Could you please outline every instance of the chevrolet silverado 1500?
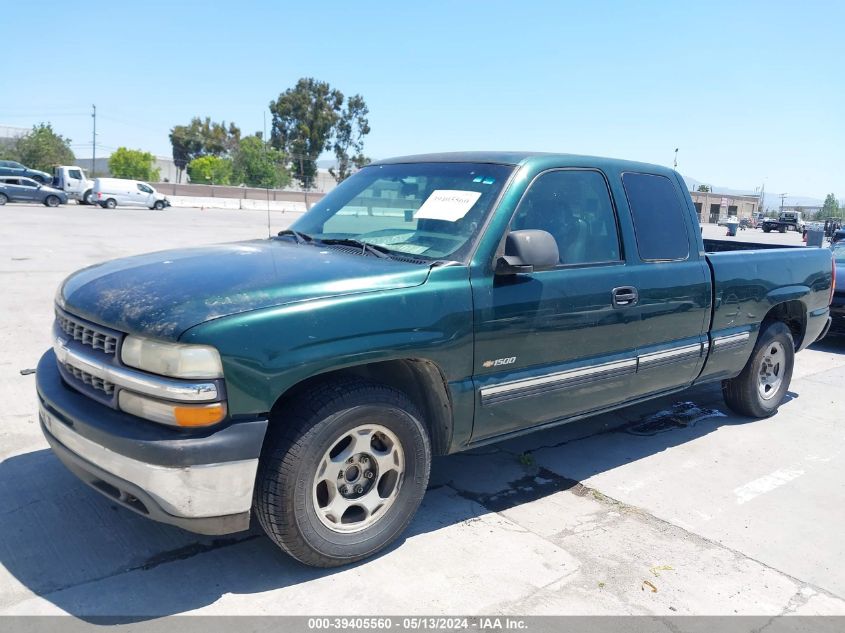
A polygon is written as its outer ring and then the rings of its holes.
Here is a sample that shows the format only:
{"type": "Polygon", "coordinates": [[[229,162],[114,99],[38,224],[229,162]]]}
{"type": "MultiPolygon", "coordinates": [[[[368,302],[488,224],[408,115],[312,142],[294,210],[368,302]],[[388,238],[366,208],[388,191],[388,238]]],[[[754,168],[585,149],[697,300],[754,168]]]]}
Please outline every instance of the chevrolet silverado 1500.
{"type": "Polygon", "coordinates": [[[830,249],[768,248],[702,240],[696,212],[679,174],[655,165],[571,155],[490,152],[430,155],[392,159],[367,166],[336,188],[286,230],[269,239],[155,253],[106,262],[71,274],[56,292],[54,344],[37,365],[37,386],[43,432],[57,455],[80,478],[121,505],[149,517],[201,533],[216,534],[245,530],[253,514],[269,537],[290,555],[310,565],[334,566],[365,558],[392,542],[410,522],[427,488],[431,458],[608,411],[710,381],[721,381],[726,405],[741,415],[762,419],[775,413],[789,387],[795,353],[825,335],[834,281],[830,249]]]}

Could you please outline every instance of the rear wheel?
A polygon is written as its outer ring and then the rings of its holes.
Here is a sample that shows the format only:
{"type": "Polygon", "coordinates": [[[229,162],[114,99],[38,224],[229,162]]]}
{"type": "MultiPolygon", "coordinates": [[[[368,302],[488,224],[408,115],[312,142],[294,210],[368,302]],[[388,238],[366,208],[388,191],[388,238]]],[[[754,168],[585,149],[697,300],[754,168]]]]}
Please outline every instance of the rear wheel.
{"type": "Polygon", "coordinates": [[[44,201],[44,204],[49,207],[56,207],[60,204],[60,200],[57,196],[53,195],[48,195],[44,201]]]}
{"type": "Polygon", "coordinates": [[[741,374],[735,378],[723,381],[722,386],[724,400],[730,409],[739,414],[757,418],[769,417],[776,412],[789,387],[793,371],[794,361],[794,344],[791,332],[785,324],[780,322],[771,322],[761,331],[751,356],[741,374]]]}
{"type": "Polygon", "coordinates": [[[116,200],[110,198],[105,201],[104,206],[105,208],[112,209],[116,208],[117,205],[116,200]]]}
{"type": "Polygon", "coordinates": [[[8,201],[8,197],[6,194],[0,193],[0,206],[5,205],[8,201]]]}
{"type": "Polygon", "coordinates": [[[429,476],[431,457],[430,442],[418,411],[403,393],[389,387],[358,379],[348,379],[312,388],[290,406],[271,432],[261,458],[254,502],[260,524],[269,537],[286,552],[303,563],[319,567],[334,567],[366,558],[393,542],[411,521],[424,495],[429,476]]]}

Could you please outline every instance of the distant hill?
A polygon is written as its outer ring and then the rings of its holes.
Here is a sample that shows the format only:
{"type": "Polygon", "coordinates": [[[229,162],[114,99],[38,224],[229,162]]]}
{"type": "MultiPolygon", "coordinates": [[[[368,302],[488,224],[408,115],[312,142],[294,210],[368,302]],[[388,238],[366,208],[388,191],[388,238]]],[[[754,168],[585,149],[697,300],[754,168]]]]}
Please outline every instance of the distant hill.
{"type": "MultiPolygon", "coordinates": [[[[820,206],[825,202],[821,199],[803,196],[790,196],[785,197],[784,204],[790,206],[820,206]]],[[[713,191],[717,193],[723,193],[729,195],[753,195],[757,192],[753,190],[742,190],[734,189],[712,185],[713,191]]],[[[780,197],[773,192],[766,192],[763,204],[764,208],[778,208],[781,203],[780,197]]],[[[696,190],[698,186],[705,183],[692,178],[683,177],[690,191],[696,190]]]]}

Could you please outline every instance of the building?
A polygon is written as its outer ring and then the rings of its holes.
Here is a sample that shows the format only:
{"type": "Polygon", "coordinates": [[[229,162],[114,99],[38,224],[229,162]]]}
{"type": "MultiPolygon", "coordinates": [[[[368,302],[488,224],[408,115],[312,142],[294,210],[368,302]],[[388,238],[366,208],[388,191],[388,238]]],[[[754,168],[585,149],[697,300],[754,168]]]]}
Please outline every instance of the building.
{"type": "Polygon", "coordinates": [[[717,223],[722,219],[732,216],[739,218],[750,218],[760,210],[760,195],[742,195],[713,192],[706,192],[694,191],[690,193],[701,223],[717,223]]]}
{"type": "MultiPolygon", "coordinates": [[[[109,157],[102,157],[98,156],[92,169],[92,158],[76,158],[76,164],[84,169],[89,175],[89,177],[107,177],[111,176],[109,169],[109,157]]],[[[156,156],[155,159],[154,167],[159,169],[159,180],[165,182],[177,182],[177,171],[173,159],[169,157],[156,156]]]]}
{"type": "Polygon", "coordinates": [[[13,144],[17,139],[27,135],[31,132],[31,128],[26,128],[3,125],[0,125],[0,145],[9,146],[13,144]]]}

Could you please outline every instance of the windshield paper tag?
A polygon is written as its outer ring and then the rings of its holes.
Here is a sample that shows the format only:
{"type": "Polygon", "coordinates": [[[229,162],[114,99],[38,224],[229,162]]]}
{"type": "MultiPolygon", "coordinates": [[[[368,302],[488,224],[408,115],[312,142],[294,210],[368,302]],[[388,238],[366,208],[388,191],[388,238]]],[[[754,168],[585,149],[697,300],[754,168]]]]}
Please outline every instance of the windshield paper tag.
{"type": "Polygon", "coordinates": [[[415,219],[425,219],[442,220],[454,222],[463,218],[475,204],[481,195],[482,192],[454,190],[434,190],[414,215],[415,219]]]}

